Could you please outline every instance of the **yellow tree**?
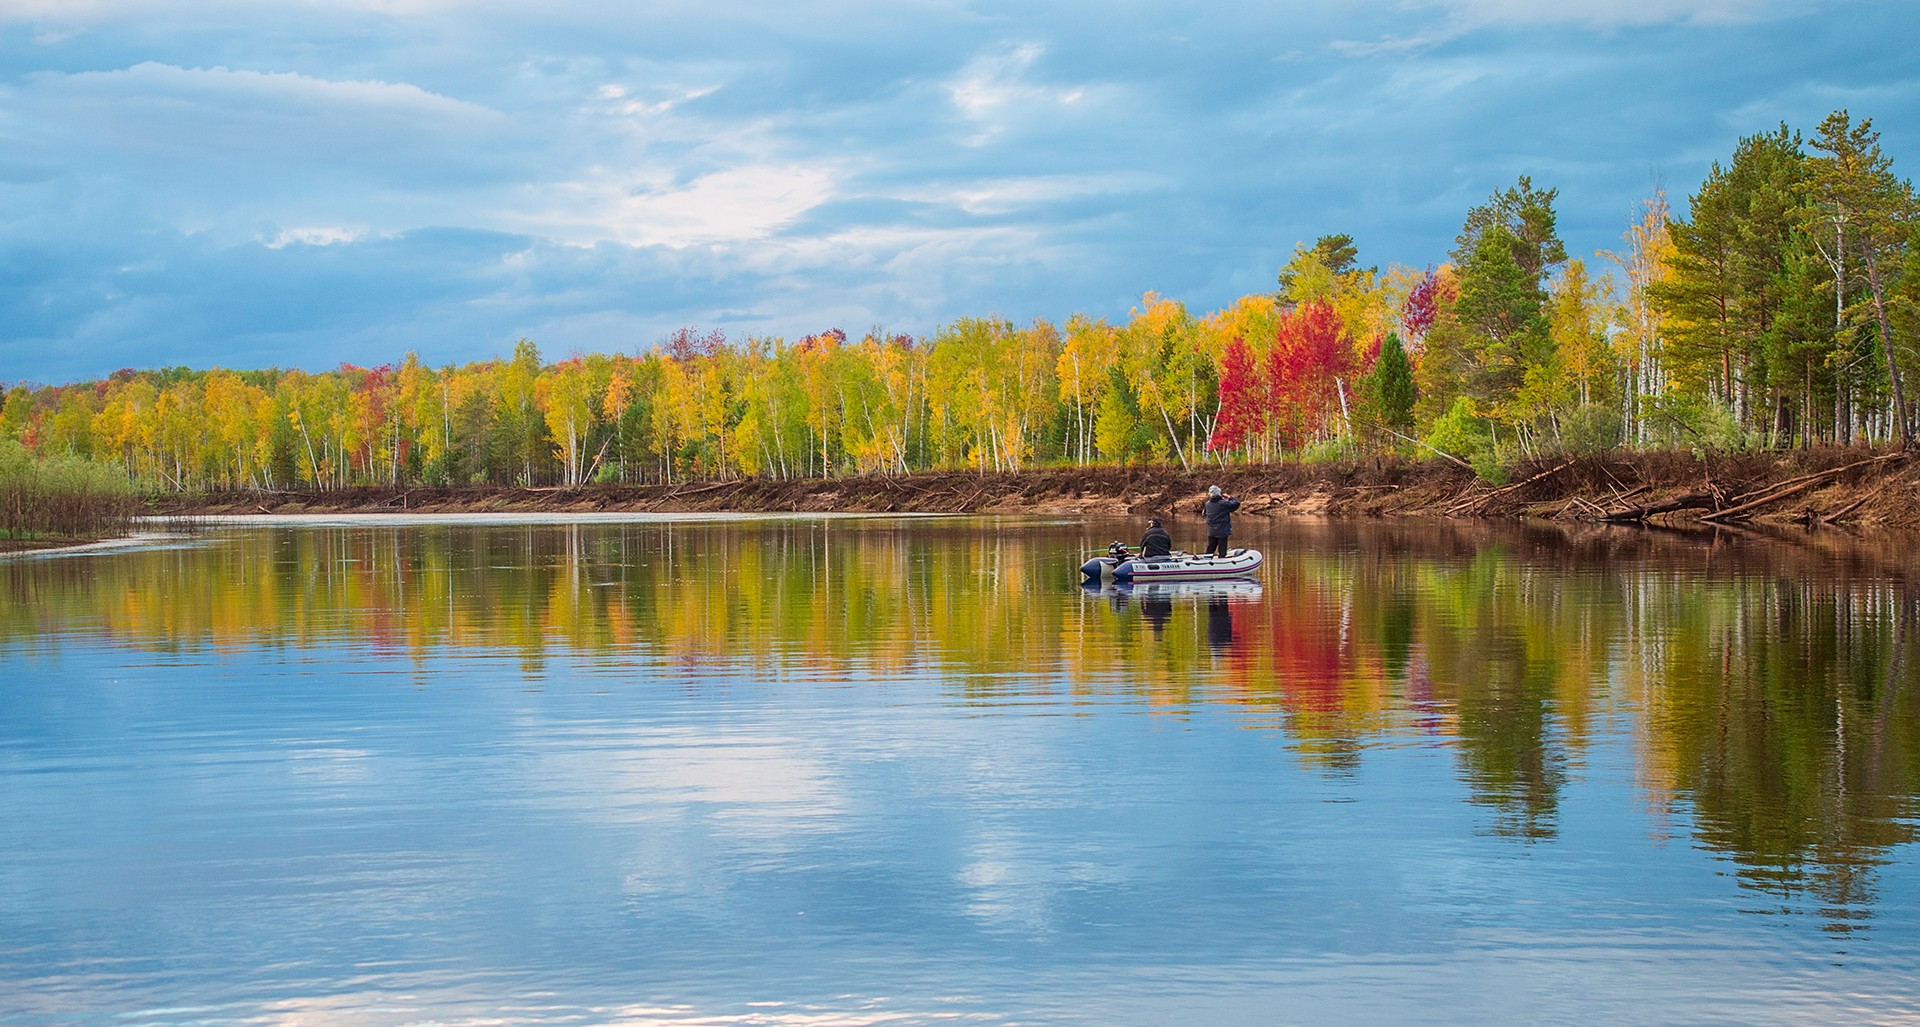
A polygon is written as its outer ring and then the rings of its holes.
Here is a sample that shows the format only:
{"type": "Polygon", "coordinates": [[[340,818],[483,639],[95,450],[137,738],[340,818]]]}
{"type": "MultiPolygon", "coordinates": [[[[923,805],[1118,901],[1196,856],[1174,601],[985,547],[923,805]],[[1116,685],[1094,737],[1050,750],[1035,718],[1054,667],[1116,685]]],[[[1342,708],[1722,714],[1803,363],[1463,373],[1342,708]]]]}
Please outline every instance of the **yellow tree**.
{"type": "Polygon", "coordinates": [[[449,389],[441,376],[420,361],[417,354],[409,351],[396,374],[397,388],[398,440],[395,451],[405,448],[406,453],[399,456],[400,461],[411,464],[415,455],[421,467],[444,468],[451,435],[451,409],[448,403],[449,389]]]}
{"type": "Polygon", "coordinates": [[[220,465],[232,485],[259,484],[259,472],[265,462],[265,443],[271,426],[262,417],[262,406],[271,412],[271,400],[263,389],[247,383],[231,371],[214,370],[204,380],[204,413],[211,435],[210,463],[220,465]]]}
{"type": "Polygon", "coordinates": [[[545,369],[537,379],[536,390],[556,455],[560,456],[564,484],[571,487],[583,484],[586,472],[586,446],[603,407],[605,379],[600,372],[607,371],[602,357],[598,368],[584,358],[576,356],[545,369]]]}
{"type": "Polygon", "coordinates": [[[839,329],[832,329],[822,333],[805,337],[793,347],[792,356],[799,373],[801,390],[805,404],[805,423],[820,461],[819,474],[831,477],[836,467],[833,442],[836,435],[841,434],[842,404],[835,373],[837,352],[845,341],[845,333],[839,329]]]}
{"type": "Polygon", "coordinates": [[[1610,384],[1614,369],[1607,332],[1611,320],[1608,299],[1612,292],[1611,282],[1604,278],[1596,280],[1589,275],[1583,261],[1576,259],[1569,261],[1561,275],[1552,283],[1549,301],[1550,339],[1581,406],[1594,404],[1596,386],[1603,390],[1610,384]]]}
{"type": "Polygon", "coordinates": [[[157,398],[157,391],[151,381],[143,377],[110,383],[108,397],[100,412],[95,416],[92,428],[96,443],[105,450],[115,453],[132,474],[138,477],[145,473],[151,473],[151,456],[144,443],[147,436],[142,427],[148,421],[157,398]]]}
{"type": "Polygon", "coordinates": [[[607,386],[601,400],[601,410],[608,423],[613,426],[616,443],[616,457],[621,481],[626,479],[626,446],[617,444],[620,428],[635,400],[637,388],[632,360],[624,358],[615,358],[609,371],[607,386]]]}
{"type": "Polygon", "coordinates": [[[42,451],[58,450],[81,456],[91,456],[93,451],[92,423],[98,411],[96,390],[87,386],[74,386],[57,390],[57,398],[51,413],[41,421],[42,451]]]}
{"type": "Polygon", "coordinates": [[[1195,433],[1203,362],[1194,345],[1194,322],[1182,304],[1148,291],[1143,297],[1141,306],[1132,309],[1129,323],[1120,331],[1118,363],[1136,395],[1142,419],[1159,422],[1165,432],[1163,440],[1184,467],[1191,467],[1187,443],[1181,438],[1183,425],[1190,440],[1195,433]]]}
{"type": "Polygon", "coordinates": [[[1070,440],[1072,460],[1082,464],[1091,462],[1095,454],[1095,426],[1102,400],[1108,390],[1109,370],[1117,364],[1118,332],[1103,320],[1090,319],[1085,314],[1075,314],[1068,320],[1055,372],[1062,401],[1071,405],[1075,428],[1070,440]]]}
{"type": "Polygon", "coordinates": [[[1642,202],[1640,214],[1625,233],[1625,252],[1603,254],[1618,266],[1625,280],[1625,297],[1616,315],[1620,330],[1614,337],[1616,359],[1622,371],[1622,417],[1628,438],[1645,443],[1648,433],[1640,413],[1643,400],[1664,394],[1668,380],[1662,358],[1663,343],[1662,316],[1653,298],[1656,287],[1670,277],[1669,265],[1676,251],[1670,232],[1669,207],[1663,190],[1658,190],[1642,202]]]}
{"type": "Polygon", "coordinates": [[[505,430],[507,443],[520,465],[519,479],[526,484],[535,483],[534,461],[545,455],[539,441],[545,427],[539,403],[538,383],[542,365],[537,346],[530,340],[522,338],[516,343],[512,359],[500,367],[494,376],[496,395],[496,420],[505,430]]]}
{"type": "Polygon", "coordinates": [[[208,447],[210,433],[204,413],[204,399],[198,381],[187,379],[172,384],[160,393],[155,409],[155,443],[165,459],[161,473],[180,491],[185,491],[197,484],[197,469],[202,466],[208,447]]]}
{"type": "Polygon", "coordinates": [[[470,483],[485,480],[489,472],[493,433],[502,420],[496,401],[501,392],[497,381],[504,365],[499,361],[487,361],[447,369],[442,375],[442,396],[445,407],[448,444],[445,466],[446,480],[470,483]]]}
{"type": "Polygon", "coordinates": [[[925,403],[926,351],[907,336],[899,335],[883,339],[877,330],[864,337],[861,346],[863,359],[871,366],[874,384],[867,397],[868,433],[873,451],[873,467],[886,466],[902,474],[909,470],[908,456],[917,409],[925,403]]]}
{"type": "Polygon", "coordinates": [[[1015,332],[1010,322],[997,318],[962,318],[935,333],[928,365],[929,399],[938,432],[937,441],[948,461],[957,457],[983,472],[1017,466],[1018,456],[1010,453],[1006,431],[1019,415],[1008,408],[1014,404],[1009,379],[1018,379],[1015,332]]]}
{"type": "Polygon", "coordinates": [[[668,356],[661,358],[661,370],[652,404],[654,435],[659,441],[666,480],[670,483],[674,480],[676,456],[688,441],[698,436],[700,420],[697,404],[685,361],[668,356]]]}
{"type": "Polygon", "coordinates": [[[347,390],[337,374],[314,375],[295,370],[282,379],[279,385],[288,419],[299,437],[306,459],[308,478],[315,487],[324,488],[339,484],[341,460],[338,455],[335,431],[343,418],[347,390]]]}

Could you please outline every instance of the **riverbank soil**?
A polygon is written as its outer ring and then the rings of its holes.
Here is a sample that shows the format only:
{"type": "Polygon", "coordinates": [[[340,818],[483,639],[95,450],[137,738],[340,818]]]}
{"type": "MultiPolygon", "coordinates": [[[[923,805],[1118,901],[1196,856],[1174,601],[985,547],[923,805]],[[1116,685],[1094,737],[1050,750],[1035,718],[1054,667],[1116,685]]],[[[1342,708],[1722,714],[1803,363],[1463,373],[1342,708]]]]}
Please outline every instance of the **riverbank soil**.
{"type": "Polygon", "coordinates": [[[1532,517],[1593,522],[1831,524],[1920,531],[1920,454],[1900,450],[1826,449],[1697,456],[1681,453],[1635,453],[1534,461],[1514,468],[1505,483],[1482,482],[1469,468],[1447,461],[1365,460],[1339,463],[1243,465],[1188,470],[1176,467],[1043,468],[1019,473],[933,472],[790,480],[756,478],[649,485],[592,485],[575,488],[449,487],[361,487],[316,491],[245,491],[158,499],[154,512],[166,515],[307,513],[576,512],[905,512],[1195,516],[1210,484],[1242,498],[1242,515],[1532,517]]]}

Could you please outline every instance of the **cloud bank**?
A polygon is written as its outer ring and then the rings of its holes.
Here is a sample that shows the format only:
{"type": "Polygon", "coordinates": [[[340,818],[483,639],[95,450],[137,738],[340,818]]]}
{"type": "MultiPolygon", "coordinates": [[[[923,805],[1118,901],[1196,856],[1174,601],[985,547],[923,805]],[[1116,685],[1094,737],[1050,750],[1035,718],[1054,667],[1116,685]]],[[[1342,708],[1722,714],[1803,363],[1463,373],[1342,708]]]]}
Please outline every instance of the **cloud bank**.
{"type": "Polygon", "coordinates": [[[834,326],[926,333],[961,315],[1123,317],[1149,288],[1207,310],[1267,287],[1293,245],[1336,230],[1354,235],[1368,264],[1442,261],[1466,208],[1523,174],[1559,189],[1562,231],[1576,255],[1616,245],[1632,207],[1657,184],[1683,198],[1740,137],[1784,121],[1807,128],[1836,106],[1874,119],[1897,162],[1912,153],[1920,84],[1897,46],[1920,22],[1904,5],[1737,0],[1418,1],[1386,3],[1225,4],[1187,12],[1132,5],[838,2],[823,6],[568,3],[540,8],[456,0],[371,0],[355,3],[35,3],[0,8],[0,378],[61,382],[151,364],[323,366],[391,360],[412,349],[433,362],[491,358],[528,336],[549,352],[642,349],[683,323],[789,337],[834,326]]]}

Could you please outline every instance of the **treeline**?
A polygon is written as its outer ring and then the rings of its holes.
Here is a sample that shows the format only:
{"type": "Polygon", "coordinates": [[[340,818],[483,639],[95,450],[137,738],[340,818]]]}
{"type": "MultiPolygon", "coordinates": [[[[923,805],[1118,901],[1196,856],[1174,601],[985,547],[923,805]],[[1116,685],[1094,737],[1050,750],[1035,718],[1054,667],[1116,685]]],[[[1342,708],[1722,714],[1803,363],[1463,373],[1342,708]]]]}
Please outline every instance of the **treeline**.
{"type": "Polygon", "coordinates": [[[125,370],[97,383],[9,390],[0,411],[0,433],[38,452],[117,462],[140,483],[159,489],[337,487],[353,484],[561,484],[894,473],[933,468],[1023,469],[1032,465],[1267,460],[1394,452],[1454,455],[1493,477],[1514,458],[1614,448],[1784,446],[1912,439],[1915,419],[1903,390],[1920,326],[1920,260],[1912,186],[1895,176],[1870,124],[1836,111],[1807,140],[1785,126],[1740,141],[1728,166],[1716,166],[1678,218],[1656,192],[1633,217],[1620,252],[1601,254],[1595,267],[1569,257],[1556,229],[1556,193],[1525,178],[1468,211],[1448,259],[1426,269],[1361,267],[1352,237],[1332,234],[1295,250],[1271,294],[1254,294],[1204,316],[1150,292],[1120,325],[1076,314],[1060,324],[966,317],[920,339],[875,330],[856,340],[837,328],[795,340],[683,329],[646,352],[547,361],[524,339],[508,359],[434,368],[409,355],[401,364],[329,371],[125,370]]]}

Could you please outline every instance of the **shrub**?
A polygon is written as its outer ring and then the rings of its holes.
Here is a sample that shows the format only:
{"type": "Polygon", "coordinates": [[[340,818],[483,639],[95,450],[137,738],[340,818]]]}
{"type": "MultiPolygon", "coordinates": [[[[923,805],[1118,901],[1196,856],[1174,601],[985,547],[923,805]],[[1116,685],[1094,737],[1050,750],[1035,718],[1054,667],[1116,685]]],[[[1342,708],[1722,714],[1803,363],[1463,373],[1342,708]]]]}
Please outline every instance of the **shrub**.
{"type": "Polygon", "coordinates": [[[1354,439],[1348,436],[1339,436],[1334,438],[1312,442],[1303,447],[1300,452],[1300,460],[1305,463],[1319,463],[1344,461],[1356,459],[1359,454],[1354,439]]]}
{"type": "Polygon", "coordinates": [[[1707,400],[1683,396],[1662,396],[1649,399],[1643,420],[1650,448],[1686,449],[1698,457],[1706,453],[1754,449],[1756,440],[1741,427],[1733,410],[1728,406],[1707,400]]]}
{"type": "Polygon", "coordinates": [[[1436,420],[1426,439],[1428,445],[1443,452],[1471,461],[1474,453],[1492,448],[1492,431],[1486,419],[1478,415],[1472,399],[1460,396],[1446,413],[1436,420]]]}
{"type": "Polygon", "coordinates": [[[1619,411],[1607,406],[1588,404],[1577,408],[1561,420],[1561,438],[1566,452],[1573,455],[1593,455],[1607,452],[1619,447],[1622,440],[1623,419],[1619,411]]]}
{"type": "Polygon", "coordinates": [[[137,511],[137,496],[125,470],[116,463],[95,461],[67,454],[37,460],[16,440],[0,438],[0,535],[12,542],[44,536],[91,538],[124,533],[130,528],[137,511]]]}

